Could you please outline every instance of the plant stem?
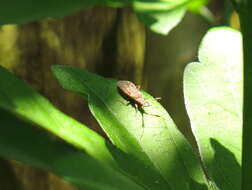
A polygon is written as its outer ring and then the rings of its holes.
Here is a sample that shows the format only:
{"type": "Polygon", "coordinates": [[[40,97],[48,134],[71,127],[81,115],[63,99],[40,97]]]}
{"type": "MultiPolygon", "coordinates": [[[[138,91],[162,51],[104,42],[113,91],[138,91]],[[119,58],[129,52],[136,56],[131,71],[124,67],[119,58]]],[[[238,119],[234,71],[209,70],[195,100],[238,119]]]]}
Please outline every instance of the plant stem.
{"type": "Polygon", "coordinates": [[[240,17],[242,36],[243,34],[243,55],[244,65],[243,77],[244,81],[243,100],[243,132],[242,155],[242,190],[252,190],[252,147],[251,149],[252,143],[252,136],[251,138],[252,132],[252,14],[251,16],[252,10],[252,0],[244,0],[242,4],[238,8],[238,12],[240,17]]]}

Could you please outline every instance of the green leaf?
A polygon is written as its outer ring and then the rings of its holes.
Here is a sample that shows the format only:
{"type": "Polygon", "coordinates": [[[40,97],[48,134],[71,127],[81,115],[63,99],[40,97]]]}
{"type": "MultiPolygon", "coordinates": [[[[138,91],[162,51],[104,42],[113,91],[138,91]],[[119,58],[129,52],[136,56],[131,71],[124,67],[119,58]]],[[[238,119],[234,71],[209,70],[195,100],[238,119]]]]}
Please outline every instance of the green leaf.
{"type": "Polygon", "coordinates": [[[136,184],[127,177],[109,167],[106,167],[87,154],[65,143],[54,137],[50,136],[41,130],[29,123],[22,121],[11,114],[1,109],[0,110],[1,131],[0,136],[0,155],[9,159],[13,159],[32,166],[38,168],[53,172],[67,181],[76,185],[79,189],[106,190],[112,190],[125,189],[123,190],[136,189],[143,190],[143,188],[136,184]]]}
{"type": "Polygon", "coordinates": [[[184,73],[184,91],[186,107],[191,123],[192,128],[198,143],[203,161],[207,168],[209,174],[220,189],[225,190],[239,190],[241,186],[241,151],[242,117],[242,50],[241,33],[227,27],[217,27],[209,31],[204,38],[201,44],[199,52],[199,59],[200,63],[192,63],[187,66],[184,73]]]}
{"type": "Polygon", "coordinates": [[[24,82],[18,79],[13,75],[6,70],[0,66],[0,108],[1,108],[32,122],[47,130],[71,144],[86,151],[89,154],[101,162],[112,167],[116,168],[118,167],[111,153],[114,148],[105,141],[105,139],[84,125],[67,116],[55,108],[48,100],[32,89],[27,86],[24,82]]]}
{"type": "MultiPolygon", "coordinates": [[[[64,88],[79,94],[85,98],[88,97],[89,108],[104,130],[112,142],[125,153],[138,160],[147,168],[151,169],[153,174],[157,178],[153,179],[154,185],[150,184],[146,177],[150,173],[142,172],[136,173],[136,176],[141,183],[145,184],[152,189],[162,190],[163,189],[194,189],[207,189],[205,179],[199,163],[194,154],[190,145],[184,137],[177,129],[169,116],[162,106],[149,95],[143,92],[145,98],[150,104],[150,106],[137,110],[131,105],[125,105],[126,101],[118,91],[115,80],[107,79],[77,68],[66,66],[53,66],[53,71],[60,83],[64,88]]],[[[133,171],[127,171],[132,174],[133,171]]],[[[129,168],[134,166],[128,165],[129,168]]]]}
{"type": "Polygon", "coordinates": [[[195,14],[199,15],[201,17],[210,24],[212,25],[216,25],[216,19],[214,15],[211,11],[206,5],[208,4],[209,0],[191,0],[187,7],[189,11],[193,12],[195,14]]]}
{"type": "Polygon", "coordinates": [[[194,12],[196,12],[202,7],[209,3],[209,0],[191,0],[189,4],[188,5],[188,9],[194,12]]]}
{"type": "Polygon", "coordinates": [[[91,6],[98,2],[95,0],[73,0],[75,1],[68,0],[64,1],[60,0],[48,1],[50,0],[39,0],[35,1],[29,0],[21,0],[23,1],[15,0],[10,1],[6,0],[1,0],[0,7],[1,16],[0,17],[0,25],[7,24],[18,24],[36,20],[44,18],[53,17],[60,17],[65,16],[78,11],[82,9],[82,8],[86,8],[91,6]]]}
{"type": "Polygon", "coordinates": [[[73,0],[75,1],[67,0],[56,0],[52,1],[46,0],[38,0],[35,2],[31,0],[22,0],[24,1],[14,0],[10,1],[6,0],[2,0],[0,3],[0,10],[1,14],[0,19],[0,25],[9,24],[20,24],[29,22],[45,18],[57,18],[69,15],[81,10],[87,8],[94,6],[100,5],[112,7],[133,7],[139,17],[140,20],[154,31],[161,34],[166,34],[174,27],[179,23],[183,16],[186,10],[186,4],[190,2],[190,0],[160,0],[156,1],[128,0],[73,0]]]}
{"type": "Polygon", "coordinates": [[[186,11],[187,5],[190,1],[191,0],[164,0],[154,1],[156,0],[148,1],[142,1],[138,0],[140,1],[134,1],[133,3],[133,7],[139,18],[142,23],[143,23],[155,32],[162,34],[168,34],[182,19],[186,11]]]}
{"type": "Polygon", "coordinates": [[[42,96],[26,85],[23,81],[19,80],[13,75],[3,68],[0,67],[0,108],[8,111],[16,115],[32,122],[60,137],[69,143],[83,150],[92,157],[106,167],[111,167],[116,171],[124,174],[129,173],[130,178],[136,181],[143,186],[154,187],[162,189],[166,189],[162,180],[158,181],[159,177],[150,167],[146,167],[138,158],[134,158],[130,155],[119,150],[106,141],[100,136],[90,129],[62,113],[52,106],[50,102],[42,96]],[[138,178],[143,179],[141,182],[138,178]],[[146,184],[141,183],[143,180],[146,184]],[[146,176],[141,174],[146,173],[146,176]]]}

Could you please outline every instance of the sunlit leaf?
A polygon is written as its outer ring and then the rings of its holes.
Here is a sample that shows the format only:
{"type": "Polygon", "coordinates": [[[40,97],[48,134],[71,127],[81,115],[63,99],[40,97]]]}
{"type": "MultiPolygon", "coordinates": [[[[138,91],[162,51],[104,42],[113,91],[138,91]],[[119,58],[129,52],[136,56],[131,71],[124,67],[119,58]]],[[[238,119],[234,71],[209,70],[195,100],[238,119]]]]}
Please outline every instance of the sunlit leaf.
{"type": "MultiPolygon", "coordinates": [[[[77,93],[88,99],[89,106],[91,111],[102,127],[112,142],[123,151],[134,158],[140,160],[145,167],[151,169],[155,178],[152,182],[156,183],[150,188],[155,189],[203,189],[207,189],[205,179],[203,173],[190,145],[177,129],[172,120],[162,106],[149,95],[143,92],[144,98],[148,101],[150,105],[137,110],[131,105],[126,105],[126,99],[119,93],[115,80],[107,79],[77,68],[66,66],[53,66],[53,71],[63,87],[69,90],[77,93]]],[[[143,184],[151,185],[149,181],[144,178],[150,174],[145,172],[139,172],[138,177],[143,184]]]]}
{"type": "Polygon", "coordinates": [[[191,123],[192,128],[195,134],[200,150],[204,162],[210,175],[219,188],[223,190],[239,190],[241,186],[241,150],[242,116],[242,58],[241,33],[227,27],[218,27],[210,30],[203,39],[199,52],[199,59],[200,63],[192,63],[187,66],[184,75],[184,91],[186,107],[191,123]]]}

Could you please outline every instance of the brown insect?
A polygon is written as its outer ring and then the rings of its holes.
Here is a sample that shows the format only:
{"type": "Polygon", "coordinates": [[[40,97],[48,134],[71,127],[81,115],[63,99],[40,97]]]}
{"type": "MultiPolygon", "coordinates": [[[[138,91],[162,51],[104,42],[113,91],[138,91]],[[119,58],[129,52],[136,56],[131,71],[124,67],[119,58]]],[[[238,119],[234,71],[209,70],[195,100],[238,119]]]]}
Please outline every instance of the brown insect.
{"type": "MultiPolygon", "coordinates": [[[[160,117],[159,115],[151,114],[152,113],[148,113],[142,108],[145,106],[150,106],[150,103],[144,99],[144,98],[140,90],[140,86],[137,86],[133,83],[129,81],[118,81],[117,83],[117,87],[119,88],[122,93],[122,94],[125,98],[129,100],[128,102],[134,105],[136,109],[136,112],[140,107],[140,111],[143,117],[143,115],[144,113],[150,115],[158,117],[160,117]]],[[[143,129],[142,133],[140,137],[140,141],[142,139],[144,132],[144,118],[142,117],[142,125],[143,129]]],[[[161,98],[157,98],[155,99],[159,99],[161,98]]]]}
{"type": "MultiPolygon", "coordinates": [[[[144,99],[144,98],[140,90],[140,86],[137,86],[133,83],[129,81],[126,81],[122,80],[124,81],[119,81],[117,82],[117,86],[123,94],[121,94],[129,100],[129,102],[133,102],[136,107],[139,108],[139,107],[141,108],[145,106],[150,106],[150,103],[144,99]]],[[[156,100],[160,100],[162,98],[158,97],[157,96],[156,100]]]]}
{"type": "Polygon", "coordinates": [[[137,86],[133,83],[129,81],[118,81],[117,84],[118,88],[122,91],[123,95],[127,96],[127,98],[135,103],[136,107],[141,107],[150,105],[149,104],[149,102],[148,102],[144,99],[142,94],[140,90],[140,86],[137,86]]]}

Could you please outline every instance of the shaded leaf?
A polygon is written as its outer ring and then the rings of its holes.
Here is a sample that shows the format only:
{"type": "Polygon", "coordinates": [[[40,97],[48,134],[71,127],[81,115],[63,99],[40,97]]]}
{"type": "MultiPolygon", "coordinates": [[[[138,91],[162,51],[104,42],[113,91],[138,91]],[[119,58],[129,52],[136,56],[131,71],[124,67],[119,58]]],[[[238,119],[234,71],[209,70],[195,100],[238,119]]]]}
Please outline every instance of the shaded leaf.
{"type": "Polygon", "coordinates": [[[166,34],[178,24],[182,19],[186,11],[186,6],[189,1],[190,0],[163,0],[157,1],[151,0],[153,1],[134,1],[133,3],[133,7],[137,14],[141,22],[143,23],[155,32],[162,34],[166,34]]]}
{"type": "Polygon", "coordinates": [[[10,1],[6,0],[1,0],[0,7],[1,16],[0,17],[0,25],[7,24],[18,24],[36,20],[44,18],[53,17],[60,17],[65,16],[80,10],[80,9],[89,7],[95,3],[98,1],[88,0],[76,0],[72,1],[68,0],[67,1],[57,0],[52,1],[44,0],[39,0],[35,1],[29,0],[22,0],[24,1],[14,0],[10,1]]]}
{"type": "Polygon", "coordinates": [[[105,139],[84,125],[69,117],[58,110],[45,98],[35,91],[27,86],[24,82],[20,80],[10,73],[4,68],[0,67],[0,108],[1,108],[32,122],[47,130],[71,144],[86,151],[95,158],[103,163],[108,164],[113,167],[118,167],[111,155],[109,148],[113,149],[113,147],[106,143],[105,139]]]}
{"type": "Polygon", "coordinates": [[[166,34],[180,22],[183,17],[186,10],[186,7],[190,0],[159,0],[157,1],[127,0],[76,0],[72,1],[68,0],[67,1],[57,0],[52,1],[44,0],[37,0],[35,4],[33,0],[25,0],[21,1],[17,0],[8,1],[4,0],[0,4],[0,10],[1,14],[0,19],[0,25],[9,24],[20,24],[46,18],[57,18],[69,15],[86,8],[99,5],[103,5],[113,7],[125,7],[123,6],[131,7],[135,10],[141,22],[142,22],[152,30],[158,33],[162,34],[166,34]]]}
{"type": "Polygon", "coordinates": [[[109,167],[106,167],[87,154],[65,143],[54,137],[50,136],[36,127],[15,117],[11,114],[1,109],[0,110],[1,129],[0,138],[0,155],[9,159],[13,159],[32,166],[38,168],[53,172],[67,181],[74,184],[81,189],[103,190],[134,189],[142,190],[143,188],[136,184],[127,177],[109,167]]]}

